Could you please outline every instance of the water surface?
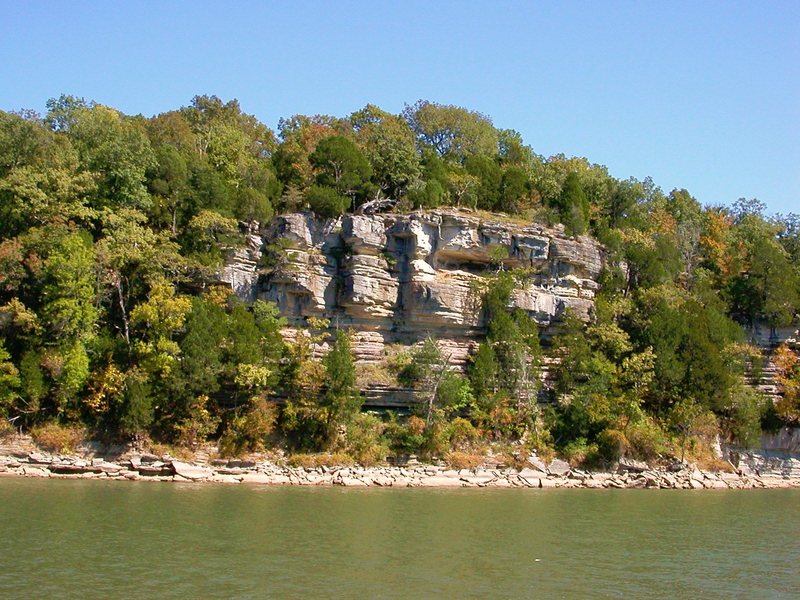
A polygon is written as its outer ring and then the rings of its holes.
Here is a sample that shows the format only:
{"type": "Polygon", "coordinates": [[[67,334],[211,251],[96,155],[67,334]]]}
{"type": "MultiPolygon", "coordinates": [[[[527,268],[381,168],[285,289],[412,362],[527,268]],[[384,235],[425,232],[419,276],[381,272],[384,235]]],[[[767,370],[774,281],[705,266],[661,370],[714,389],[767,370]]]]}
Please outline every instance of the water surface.
{"type": "Polygon", "coordinates": [[[797,598],[800,582],[800,490],[675,491],[627,490],[476,490],[296,488],[4,478],[0,480],[0,592],[1,598],[199,598],[535,598],[797,598]]]}

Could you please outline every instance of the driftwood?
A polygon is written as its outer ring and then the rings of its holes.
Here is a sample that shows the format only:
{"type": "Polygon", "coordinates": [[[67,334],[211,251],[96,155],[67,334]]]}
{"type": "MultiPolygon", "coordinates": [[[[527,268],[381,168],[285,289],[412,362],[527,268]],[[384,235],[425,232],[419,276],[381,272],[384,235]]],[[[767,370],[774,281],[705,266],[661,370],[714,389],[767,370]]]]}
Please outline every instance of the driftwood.
{"type": "Polygon", "coordinates": [[[396,199],[377,198],[376,199],[365,202],[356,209],[356,214],[366,215],[370,215],[391,210],[396,205],[397,201],[396,199]]]}

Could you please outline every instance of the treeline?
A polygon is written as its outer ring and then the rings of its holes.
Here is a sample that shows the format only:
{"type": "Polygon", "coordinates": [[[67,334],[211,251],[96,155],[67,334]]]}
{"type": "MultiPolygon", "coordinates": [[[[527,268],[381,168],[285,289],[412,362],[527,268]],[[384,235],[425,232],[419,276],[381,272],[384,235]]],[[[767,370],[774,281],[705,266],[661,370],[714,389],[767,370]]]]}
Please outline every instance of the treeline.
{"type": "Polygon", "coordinates": [[[745,330],[759,324],[772,328],[793,323],[800,305],[800,216],[767,216],[759,201],[741,199],[731,206],[703,206],[684,189],[665,193],[648,180],[618,180],[585,159],[537,155],[515,131],[496,129],[488,117],[462,108],[420,101],[395,116],[370,105],[344,118],[298,115],[279,121],[277,135],[233,101],[198,95],[189,106],[149,118],[124,115],[111,108],[65,95],[47,103],[47,114],[0,112],[0,410],[6,423],[29,429],[50,422],[83,424],[95,435],[109,437],[148,436],[192,446],[213,437],[230,453],[263,448],[271,442],[309,449],[346,449],[363,460],[389,451],[440,454],[513,439],[587,460],[608,460],[622,453],[648,457],[667,453],[703,429],[751,443],[762,424],[798,422],[800,377],[794,354],[782,349],[780,374],[787,393],[775,407],[742,384],[742,372],[758,373],[759,354],[748,344],[745,330]],[[325,328],[310,322],[308,336],[288,345],[280,338],[281,318],[270,303],[245,306],[211,280],[229,251],[243,242],[238,221],[266,222],[277,212],[310,210],[322,217],[335,216],[382,197],[393,201],[395,211],[451,205],[511,214],[523,220],[563,224],[568,234],[592,234],[607,246],[610,266],[602,277],[595,321],[586,326],[567,316],[561,332],[543,354],[533,320],[507,306],[518,273],[498,272],[483,298],[488,333],[466,374],[454,372],[435,344],[389,360],[386,372],[418,390],[419,414],[408,420],[359,414],[358,380],[345,331],[331,341],[332,353],[322,363],[311,360],[310,344],[325,328]],[[557,365],[549,403],[540,405],[539,375],[544,361],[557,365]],[[290,400],[281,411],[268,400],[278,394],[290,400]]]}

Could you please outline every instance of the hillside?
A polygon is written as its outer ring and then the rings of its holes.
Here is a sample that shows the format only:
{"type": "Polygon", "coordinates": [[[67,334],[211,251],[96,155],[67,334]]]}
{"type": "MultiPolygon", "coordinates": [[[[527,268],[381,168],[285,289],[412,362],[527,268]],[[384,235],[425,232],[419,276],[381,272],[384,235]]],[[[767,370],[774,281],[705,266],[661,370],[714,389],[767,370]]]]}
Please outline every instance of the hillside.
{"type": "Polygon", "coordinates": [[[797,215],[767,216],[758,200],[738,200],[732,207],[704,206],[684,189],[665,193],[648,180],[616,180],[603,167],[580,158],[538,156],[513,130],[497,130],[488,117],[462,108],[421,101],[395,116],[370,105],[344,118],[296,115],[280,121],[277,134],[230,102],[199,95],[186,107],[149,118],[124,115],[111,108],[64,95],[48,103],[48,115],[0,112],[0,409],[6,429],[21,428],[55,444],[84,435],[111,440],[147,439],[195,447],[211,439],[227,455],[278,448],[344,452],[367,464],[398,453],[466,460],[489,450],[513,453],[520,447],[590,465],[613,462],[621,456],[664,461],[690,453],[703,456],[716,436],[743,446],[756,443],[763,427],[795,426],[800,416],[800,369],[794,345],[773,343],[764,381],[762,331],[792,333],[800,306],[800,220],[797,215]]]}

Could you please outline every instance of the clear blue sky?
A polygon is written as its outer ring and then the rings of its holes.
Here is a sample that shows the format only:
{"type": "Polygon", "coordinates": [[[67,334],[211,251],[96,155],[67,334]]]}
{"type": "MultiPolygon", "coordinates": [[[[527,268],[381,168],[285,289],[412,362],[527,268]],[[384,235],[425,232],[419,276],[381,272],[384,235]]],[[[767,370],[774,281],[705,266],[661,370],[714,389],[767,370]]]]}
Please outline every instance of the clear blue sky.
{"type": "Polygon", "coordinates": [[[463,106],[490,115],[497,127],[517,129],[537,153],[577,155],[608,166],[614,177],[652,177],[661,188],[685,187],[704,204],[730,204],[739,197],[758,197],[773,212],[800,212],[800,0],[765,2],[475,2],[413,1],[385,2],[109,2],[0,0],[0,109],[32,108],[43,112],[46,100],[66,92],[115,107],[127,113],[150,115],[187,105],[196,94],[215,94],[226,100],[237,97],[243,108],[274,129],[282,115],[326,113],[342,117],[370,102],[394,113],[419,99],[463,106]]]}

